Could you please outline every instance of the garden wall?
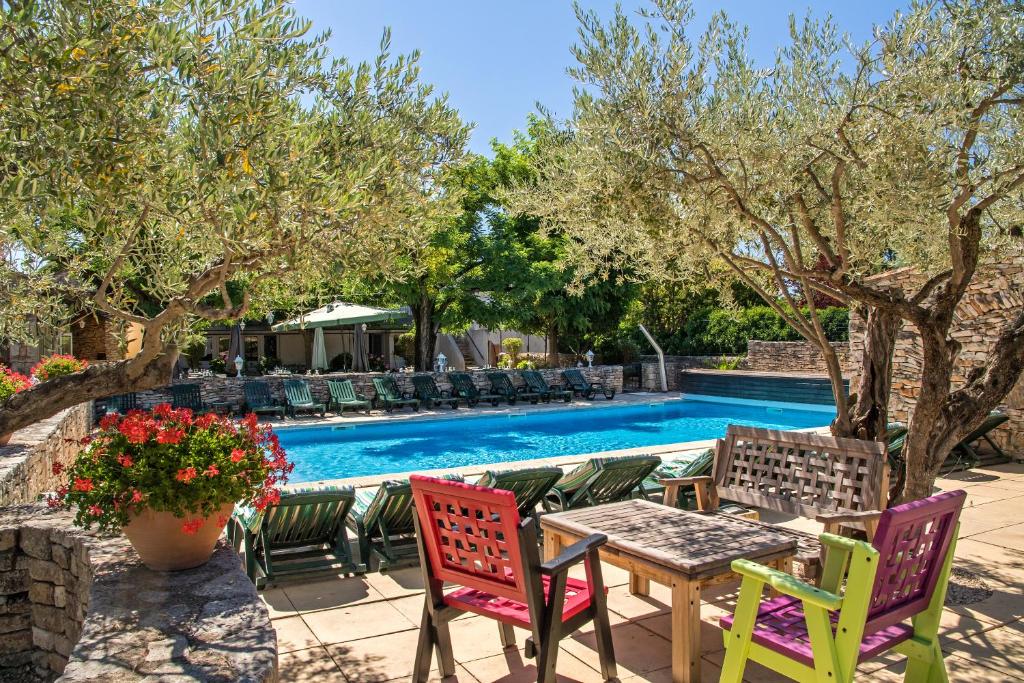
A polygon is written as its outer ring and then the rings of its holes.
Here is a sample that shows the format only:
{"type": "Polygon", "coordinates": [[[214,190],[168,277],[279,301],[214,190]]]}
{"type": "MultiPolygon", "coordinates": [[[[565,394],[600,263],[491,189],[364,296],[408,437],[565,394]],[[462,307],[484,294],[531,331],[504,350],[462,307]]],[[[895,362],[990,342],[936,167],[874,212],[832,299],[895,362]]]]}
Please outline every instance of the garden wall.
{"type": "MultiPolygon", "coordinates": [[[[309,383],[313,397],[325,403],[329,397],[327,379],[351,380],[357,393],[361,393],[371,399],[376,397],[372,382],[373,377],[381,377],[383,373],[331,373],[322,375],[264,376],[256,378],[267,382],[274,398],[284,401],[284,382],[288,379],[302,379],[309,383]]],[[[229,404],[239,410],[244,402],[244,380],[219,376],[175,380],[174,384],[197,383],[201,384],[203,400],[207,402],[221,402],[229,404]]],[[[622,366],[596,366],[592,368],[582,368],[584,375],[593,380],[600,380],[620,393],[622,389],[622,366]]],[[[171,400],[168,389],[140,392],[138,397],[141,404],[147,407],[171,400]]],[[[413,392],[412,378],[413,373],[392,373],[402,391],[413,392]]],[[[562,384],[560,369],[541,369],[541,373],[550,384],[562,384]]],[[[415,373],[420,375],[429,374],[434,377],[440,389],[449,390],[451,386],[446,373],[415,373]]],[[[489,389],[490,384],[484,371],[470,371],[476,386],[489,389]]],[[[517,373],[510,373],[516,386],[523,384],[517,373]]]]}
{"type": "MultiPolygon", "coordinates": [[[[982,364],[999,334],[1024,306],[1024,256],[1018,256],[1000,264],[988,264],[980,268],[957,309],[951,334],[962,345],[954,377],[954,387],[961,386],[969,369],[982,364]]],[[[906,421],[919,393],[919,380],[922,362],[920,334],[911,323],[905,323],[896,341],[893,366],[893,381],[890,403],[891,419],[906,421]]],[[[991,435],[1001,447],[1018,456],[1024,454],[1024,379],[1021,379],[999,407],[1011,419],[991,435]]],[[[914,270],[903,269],[879,276],[875,280],[911,289],[923,280],[914,270]]],[[[852,357],[858,360],[863,349],[864,320],[851,311],[850,326],[850,344],[852,357]]],[[[852,363],[851,374],[854,378],[860,373],[856,363],[852,363]]]]}
{"type": "Polygon", "coordinates": [[[222,540],[210,562],[196,569],[171,573],[146,570],[124,536],[97,536],[71,526],[71,513],[37,504],[7,508],[0,513],[0,675],[0,680],[11,681],[82,681],[203,680],[268,682],[277,680],[277,639],[266,608],[242,569],[237,554],[222,540]]]}
{"type": "Polygon", "coordinates": [[[62,412],[14,433],[8,445],[0,448],[0,506],[31,502],[37,499],[41,493],[54,490],[58,482],[52,472],[53,463],[69,464],[79,451],[81,439],[89,433],[92,423],[92,403],[88,402],[62,412]]]}
{"type": "MultiPolygon", "coordinates": [[[[814,373],[827,374],[827,370],[821,353],[817,346],[806,341],[785,342],[749,340],[747,344],[748,353],[741,368],[752,371],[771,372],[814,373]]],[[[831,346],[836,352],[844,374],[850,369],[850,351],[849,344],[845,342],[831,342],[831,346]]]]}

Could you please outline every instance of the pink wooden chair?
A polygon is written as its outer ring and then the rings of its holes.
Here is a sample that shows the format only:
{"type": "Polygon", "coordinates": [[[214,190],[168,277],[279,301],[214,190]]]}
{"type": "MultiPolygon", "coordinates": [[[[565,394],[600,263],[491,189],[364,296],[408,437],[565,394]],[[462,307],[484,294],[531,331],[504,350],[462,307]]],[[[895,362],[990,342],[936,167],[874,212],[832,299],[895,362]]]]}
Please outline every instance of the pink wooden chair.
{"type": "Polygon", "coordinates": [[[427,591],[412,681],[419,683],[426,682],[431,665],[432,649],[436,648],[442,677],[454,674],[454,660],[447,622],[465,611],[498,620],[502,646],[515,646],[514,625],[533,632],[526,644],[526,657],[537,657],[538,682],[554,682],[559,640],[593,619],[602,674],[607,681],[617,675],[598,552],[606,537],[597,533],[566,548],[560,556],[541,564],[535,527],[531,518],[521,519],[513,492],[415,475],[410,478],[416,511],[417,541],[427,591]],[[584,562],[587,581],[567,577],[570,566],[584,562]],[[441,586],[447,581],[462,586],[446,595],[441,586]]]}
{"type": "Polygon", "coordinates": [[[962,491],[951,491],[882,511],[872,544],[825,533],[819,539],[828,549],[820,589],[783,573],[743,559],[732,563],[733,569],[744,577],[735,614],[721,619],[727,651],[720,681],[740,683],[748,658],[798,681],[852,681],[857,664],[891,649],[908,656],[905,681],[935,683],[948,681],[937,634],[954,552],[958,519],[966,494],[962,491]],[[761,601],[765,584],[779,593],[779,597],[761,601]]]}

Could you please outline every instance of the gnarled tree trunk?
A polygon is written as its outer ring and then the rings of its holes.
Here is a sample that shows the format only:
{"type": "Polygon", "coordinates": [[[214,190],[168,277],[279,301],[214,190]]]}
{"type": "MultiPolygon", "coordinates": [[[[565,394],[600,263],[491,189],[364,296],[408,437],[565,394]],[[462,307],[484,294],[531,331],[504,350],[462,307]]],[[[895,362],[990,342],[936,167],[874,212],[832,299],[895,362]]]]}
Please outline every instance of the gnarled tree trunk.
{"type": "Polygon", "coordinates": [[[155,388],[169,384],[178,355],[178,349],[173,346],[165,345],[156,353],[143,354],[127,360],[91,365],[83,371],[41,382],[26,391],[13,395],[0,408],[0,435],[7,434],[49,417],[63,410],[87,401],[119,394],[155,388]]]}
{"type": "Polygon", "coordinates": [[[888,404],[891,388],[892,364],[896,338],[903,323],[901,316],[896,312],[876,307],[864,307],[860,312],[865,320],[864,346],[862,351],[861,370],[856,392],[856,400],[851,407],[851,436],[865,440],[882,440],[886,434],[888,422],[888,404]]]}
{"type": "Polygon", "coordinates": [[[412,308],[415,319],[415,331],[414,335],[415,353],[415,368],[420,371],[430,371],[433,367],[434,352],[438,327],[435,322],[434,316],[435,302],[429,297],[423,294],[412,308]]]}

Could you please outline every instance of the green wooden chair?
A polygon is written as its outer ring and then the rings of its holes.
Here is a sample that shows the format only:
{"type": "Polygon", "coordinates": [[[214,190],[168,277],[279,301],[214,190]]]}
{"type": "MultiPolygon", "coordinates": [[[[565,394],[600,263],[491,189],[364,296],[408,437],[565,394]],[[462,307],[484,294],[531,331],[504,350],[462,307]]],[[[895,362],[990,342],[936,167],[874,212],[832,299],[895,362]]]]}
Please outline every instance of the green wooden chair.
{"type": "Polygon", "coordinates": [[[482,401],[490,402],[492,406],[497,407],[501,400],[501,396],[480,390],[475,384],[470,374],[462,372],[451,372],[448,376],[453,388],[452,394],[467,401],[467,405],[471,407],[475,406],[482,401]]]}
{"type": "Polygon", "coordinates": [[[657,455],[637,455],[607,458],[593,458],[582,464],[556,482],[543,502],[547,511],[572,509],[623,500],[638,495],[643,498],[648,498],[640,483],[662,462],[657,455]]]}
{"type": "Polygon", "coordinates": [[[540,394],[531,390],[527,387],[516,387],[507,373],[500,371],[493,371],[486,374],[491,385],[492,393],[496,394],[504,398],[510,405],[514,405],[519,399],[529,400],[533,404],[537,404],[540,399],[540,394]]]}
{"type": "Polygon", "coordinates": [[[743,578],[734,614],[720,619],[726,650],[720,682],[740,683],[750,659],[796,681],[851,683],[859,664],[891,650],[908,657],[904,679],[908,683],[945,683],[948,679],[938,634],[956,542],[958,520],[966,494],[962,491],[952,491],[894,507],[879,513],[877,531],[871,544],[828,533],[818,537],[827,554],[819,587],[805,583],[785,573],[747,560],[735,560],[730,567],[743,578]],[[763,600],[764,587],[771,588],[777,596],[763,600]]]}
{"type": "Polygon", "coordinates": [[[418,398],[422,405],[429,407],[438,407],[446,404],[450,406],[453,410],[458,408],[459,403],[459,399],[451,394],[451,392],[439,389],[433,377],[429,375],[413,375],[412,381],[416,398],[418,398]]]}
{"type": "Polygon", "coordinates": [[[285,418],[286,407],[272,397],[269,386],[265,381],[256,381],[250,380],[245,382],[244,389],[247,410],[258,415],[265,414],[272,414],[285,418]]]}
{"type": "MultiPolygon", "coordinates": [[[[643,490],[648,497],[654,494],[664,494],[665,488],[660,479],[703,476],[710,475],[713,468],[715,450],[710,448],[702,451],[683,454],[675,456],[673,460],[661,464],[649,475],[644,479],[641,485],[643,490]]],[[[694,489],[691,485],[685,489],[681,489],[677,495],[676,506],[686,509],[696,509],[694,489]]]]}
{"type": "MultiPolygon", "coordinates": [[[[415,564],[418,558],[416,549],[411,490],[408,480],[390,480],[382,482],[376,490],[360,490],[355,493],[355,502],[349,515],[348,525],[357,533],[360,552],[360,561],[370,568],[372,556],[377,562],[377,569],[382,572],[401,566],[415,564]]],[[[443,477],[454,481],[464,481],[460,475],[451,474],[443,477]]]]}
{"type": "Polygon", "coordinates": [[[396,407],[401,408],[406,406],[412,407],[414,411],[418,411],[420,404],[419,400],[410,394],[400,392],[396,382],[394,378],[389,376],[377,377],[372,380],[376,393],[376,398],[377,404],[388,412],[392,412],[396,407]]]}
{"type": "Polygon", "coordinates": [[[319,412],[321,417],[325,416],[326,412],[326,404],[314,401],[308,383],[303,380],[291,379],[285,381],[284,384],[288,412],[294,419],[299,411],[310,412],[312,413],[319,412]]]}
{"type": "Polygon", "coordinates": [[[549,385],[540,372],[535,370],[525,370],[520,373],[524,381],[531,390],[537,393],[544,402],[549,402],[554,398],[559,398],[568,403],[572,401],[574,394],[572,390],[557,386],[549,385]]]}
{"type": "Polygon", "coordinates": [[[188,383],[186,384],[176,384],[169,387],[172,399],[172,407],[176,409],[188,409],[196,413],[206,412],[209,408],[203,400],[200,385],[195,383],[188,383]]]}
{"type": "Polygon", "coordinates": [[[599,390],[607,400],[613,399],[615,395],[615,390],[605,386],[602,382],[598,381],[591,382],[586,379],[581,370],[573,368],[562,371],[562,375],[567,389],[571,389],[575,395],[581,396],[589,400],[593,400],[599,390]]]}
{"type": "Polygon", "coordinates": [[[249,507],[237,506],[227,530],[229,538],[237,548],[239,544],[244,548],[246,573],[259,588],[283,575],[322,570],[350,573],[365,571],[365,565],[354,564],[345,521],[355,501],[354,489],[350,486],[323,486],[282,491],[280,502],[261,512],[249,507]]]}
{"type": "Polygon", "coordinates": [[[547,494],[562,476],[562,471],[557,467],[552,466],[500,471],[487,470],[474,484],[478,486],[513,491],[521,517],[532,517],[539,522],[537,508],[547,494]]]}
{"type": "Polygon", "coordinates": [[[351,408],[357,411],[362,410],[369,414],[371,407],[371,403],[364,395],[356,393],[351,380],[327,380],[330,397],[328,405],[328,409],[341,415],[346,408],[351,408]]]}

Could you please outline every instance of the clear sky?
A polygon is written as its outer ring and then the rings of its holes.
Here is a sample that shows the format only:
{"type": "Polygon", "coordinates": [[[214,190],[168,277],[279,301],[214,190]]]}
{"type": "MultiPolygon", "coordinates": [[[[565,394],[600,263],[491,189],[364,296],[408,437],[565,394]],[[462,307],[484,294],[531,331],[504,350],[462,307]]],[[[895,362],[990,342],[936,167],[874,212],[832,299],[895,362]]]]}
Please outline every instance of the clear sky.
{"type": "MultiPolygon", "coordinates": [[[[540,103],[563,118],[571,113],[571,80],[564,71],[573,63],[570,48],[577,38],[577,23],[569,0],[295,0],[297,11],[314,22],[314,31],[332,29],[331,52],[358,61],[375,58],[384,26],[392,28],[392,44],[394,52],[421,50],[422,77],[446,93],[465,120],[475,124],[470,146],[474,152],[489,153],[491,138],[508,141],[513,130],[524,128],[527,115],[540,103]]],[[[817,15],[833,14],[839,26],[858,40],[869,38],[872,25],[886,22],[897,9],[906,5],[906,0],[728,0],[694,0],[697,27],[704,27],[712,13],[722,8],[734,20],[750,27],[751,48],[755,58],[769,64],[779,46],[788,39],[788,15],[803,15],[809,8],[817,15]]],[[[607,18],[613,11],[615,0],[586,0],[582,3],[607,18]]],[[[638,7],[639,0],[622,0],[625,8],[638,7]]]]}

